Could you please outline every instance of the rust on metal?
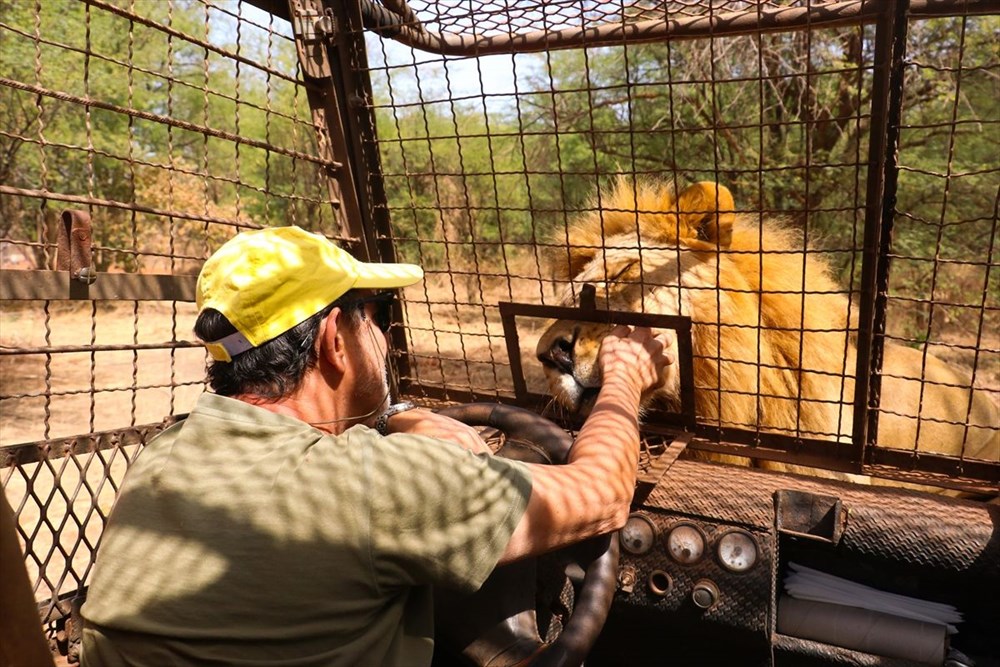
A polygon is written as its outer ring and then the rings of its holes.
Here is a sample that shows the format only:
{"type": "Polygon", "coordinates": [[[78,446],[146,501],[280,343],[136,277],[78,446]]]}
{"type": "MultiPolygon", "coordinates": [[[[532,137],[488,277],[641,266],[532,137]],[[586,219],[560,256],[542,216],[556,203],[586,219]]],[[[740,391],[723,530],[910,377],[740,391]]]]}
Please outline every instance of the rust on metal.
{"type": "MultiPolygon", "coordinates": [[[[370,78],[364,74],[368,61],[363,24],[358,4],[337,2],[329,7],[338,35],[329,45],[332,70],[325,96],[329,136],[336,155],[349,157],[344,164],[350,167],[337,174],[344,202],[339,213],[346,232],[362,241],[350,249],[363,259],[391,263],[397,262],[397,253],[377,141],[374,101],[370,78]]],[[[398,397],[406,388],[405,378],[410,377],[410,361],[407,334],[403,327],[394,327],[388,332],[392,342],[394,371],[390,376],[391,396],[398,397]]],[[[403,305],[398,301],[394,304],[393,321],[403,321],[403,305]]]]}
{"type": "MultiPolygon", "coordinates": [[[[637,484],[632,503],[634,507],[642,504],[692,440],[693,435],[689,433],[677,433],[666,445],[637,475],[637,484]]],[[[652,447],[647,449],[652,453],[652,447]]]]}
{"type": "Polygon", "coordinates": [[[839,497],[791,489],[779,489],[774,494],[776,530],[781,533],[797,537],[824,542],[834,545],[838,545],[847,525],[849,513],[842,503],[839,497]]]}
{"type": "Polygon", "coordinates": [[[91,265],[91,251],[92,237],[91,220],[88,212],[68,209],[61,213],[61,223],[58,228],[57,260],[56,265],[57,271],[68,271],[72,278],[85,284],[92,284],[96,279],[96,275],[91,265]]]}
{"type": "Polygon", "coordinates": [[[161,422],[120,429],[115,429],[70,437],[8,446],[0,446],[0,468],[5,468],[81,454],[134,445],[143,444],[159,432],[183,419],[186,415],[170,415],[161,422]]]}
{"type": "Polygon", "coordinates": [[[327,43],[335,37],[335,23],[331,11],[324,8],[321,0],[287,0],[300,64],[306,76],[316,79],[328,78],[331,73],[330,61],[327,52],[327,43]]]}
{"type": "Polygon", "coordinates": [[[89,285],[72,279],[68,273],[45,271],[11,270],[0,272],[0,300],[105,300],[166,301],[195,302],[196,276],[110,273],[93,273],[101,278],[89,285]]]}

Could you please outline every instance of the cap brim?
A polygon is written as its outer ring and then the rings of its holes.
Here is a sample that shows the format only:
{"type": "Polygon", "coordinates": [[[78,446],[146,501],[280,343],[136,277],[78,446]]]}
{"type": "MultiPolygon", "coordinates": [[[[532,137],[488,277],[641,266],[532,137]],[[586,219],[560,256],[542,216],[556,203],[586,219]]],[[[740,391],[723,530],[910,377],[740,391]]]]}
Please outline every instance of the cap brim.
{"type": "Polygon", "coordinates": [[[406,287],[416,283],[423,279],[424,275],[422,268],[416,265],[399,263],[393,264],[373,264],[358,262],[355,268],[357,279],[353,286],[354,289],[392,289],[406,287]]]}

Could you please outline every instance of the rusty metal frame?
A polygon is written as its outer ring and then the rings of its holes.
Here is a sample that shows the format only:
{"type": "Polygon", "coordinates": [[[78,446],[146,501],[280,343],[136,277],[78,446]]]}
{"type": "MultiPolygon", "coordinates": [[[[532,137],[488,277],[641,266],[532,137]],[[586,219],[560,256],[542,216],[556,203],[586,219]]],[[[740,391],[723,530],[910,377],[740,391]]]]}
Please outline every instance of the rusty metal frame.
{"type": "Polygon", "coordinates": [[[0,468],[15,466],[74,455],[133,445],[144,444],[161,431],[184,418],[187,415],[171,415],[161,422],[141,425],[125,429],[116,429],[51,440],[0,447],[0,468]]]}
{"type": "Polygon", "coordinates": [[[148,301],[174,301],[195,302],[196,276],[109,273],[93,273],[94,281],[90,284],[73,279],[67,271],[26,270],[10,271],[0,271],[0,300],[125,300],[148,301]]]}
{"type": "Polygon", "coordinates": [[[663,413],[664,420],[659,423],[674,423],[689,429],[696,428],[695,412],[693,361],[693,350],[691,338],[691,318],[684,316],[605,310],[597,310],[593,303],[593,289],[588,304],[585,293],[581,308],[549,306],[522,303],[500,302],[499,306],[511,369],[516,399],[519,405],[533,405],[544,400],[544,396],[528,392],[521,362],[519,337],[516,326],[516,317],[530,317],[546,319],[566,319],[607,324],[652,327],[662,329],[670,329],[676,332],[679,353],[681,413],[663,413]]]}
{"type": "MultiPolygon", "coordinates": [[[[329,50],[332,65],[331,90],[346,121],[344,153],[352,167],[354,189],[359,206],[357,220],[349,222],[357,225],[366,246],[360,250],[364,258],[391,263],[397,261],[376,136],[376,124],[372,102],[373,96],[370,80],[363,68],[367,61],[361,12],[357,3],[346,3],[335,0],[323,0],[323,4],[333,17],[338,29],[329,50]]],[[[392,344],[392,359],[396,372],[390,374],[392,396],[397,397],[406,390],[406,383],[399,380],[410,375],[406,331],[401,327],[393,327],[389,333],[392,344]]],[[[402,321],[402,305],[396,301],[394,307],[394,321],[402,321]]]]}
{"type": "Polygon", "coordinates": [[[889,10],[881,16],[876,30],[872,103],[872,124],[869,141],[868,165],[859,322],[857,345],[856,378],[869,377],[869,382],[855,382],[854,419],[852,434],[856,460],[863,461],[874,444],[878,431],[878,412],[886,315],[889,264],[888,251],[893,225],[896,194],[896,154],[899,136],[898,124],[901,112],[903,83],[903,58],[906,42],[908,0],[890,0],[889,10]]]}
{"type": "Polygon", "coordinates": [[[330,40],[336,40],[338,36],[337,24],[326,11],[321,0],[288,0],[288,13],[293,26],[300,65],[304,75],[311,85],[306,87],[307,97],[317,128],[325,128],[326,133],[317,132],[317,144],[320,155],[325,159],[339,166],[329,172],[328,185],[331,199],[341,203],[336,212],[342,235],[350,244],[353,253],[365,255],[365,248],[359,242],[364,232],[363,220],[351,159],[335,160],[334,156],[348,157],[348,140],[345,130],[345,115],[341,95],[333,88],[331,60],[327,45],[330,40]],[[303,30],[312,27],[315,33],[304,34],[303,30]]]}

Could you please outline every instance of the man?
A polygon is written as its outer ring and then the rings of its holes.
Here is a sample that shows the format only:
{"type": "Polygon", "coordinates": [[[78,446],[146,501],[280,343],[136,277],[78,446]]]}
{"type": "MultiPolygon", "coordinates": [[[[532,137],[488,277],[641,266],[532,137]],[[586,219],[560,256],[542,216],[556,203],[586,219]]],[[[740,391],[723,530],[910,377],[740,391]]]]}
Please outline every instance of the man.
{"type": "Polygon", "coordinates": [[[602,352],[603,387],[565,466],[535,466],[489,456],[473,429],[426,410],[389,410],[386,361],[390,298],[384,291],[412,285],[423,277],[413,264],[362,264],[323,237],[291,226],[241,233],[220,248],[204,265],[197,286],[198,319],[194,328],[213,358],[207,374],[214,393],[203,395],[189,416],[150,442],[129,472],[102,539],[84,613],[83,665],[410,665],[429,665],[433,649],[431,586],[476,590],[496,565],[538,554],[619,528],[625,521],[634,486],[638,453],[637,413],[641,394],[659,383],[668,363],[668,340],[623,327],[605,341],[602,352]]]}

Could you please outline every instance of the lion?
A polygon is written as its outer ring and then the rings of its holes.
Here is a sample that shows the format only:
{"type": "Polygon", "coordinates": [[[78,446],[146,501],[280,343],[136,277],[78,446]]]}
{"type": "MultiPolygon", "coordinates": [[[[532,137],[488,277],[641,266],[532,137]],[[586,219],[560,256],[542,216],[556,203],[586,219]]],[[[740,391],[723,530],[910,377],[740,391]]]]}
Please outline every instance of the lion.
{"type": "MultiPolygon", "coordinates": [[[[567,285],[562,304],[572,305],[587,282],[596,286],[598,308],[690,316],[696,412],[702,423],[830,440],[850,441],[853,424],[853,402],[856,349],[848,298],[832,278],[828,264],[813,250],[803,250],[802,236],[780,222],[737,214],[731,192],[724,186],[704,181],[688,187],[676,198],[670,185],[621,179],[593,212],[582,214],[569,229],[570,248],[561,251],[567,285]]],[[[940,359],[922,351],[885,342],[878,440],[880,446],[994,461],[1000,460],[1000,428],[995,405],[983,392],[971,391],[969,378],[940,359]]],[[[596,359],[601,341],[611,326],[562,320],[552,323],[541,336],[536,351],[554,399],[569,411],[588,411],[601,381],[596,359]]],[[[671,366],[662,387],[643,398],[643,410],[657,402],[676,411],[680,404],[679,373],[671,366]]],[[[815,470],[766,461],[758,465],[769,469],[816,474],[815,470]]]]}

